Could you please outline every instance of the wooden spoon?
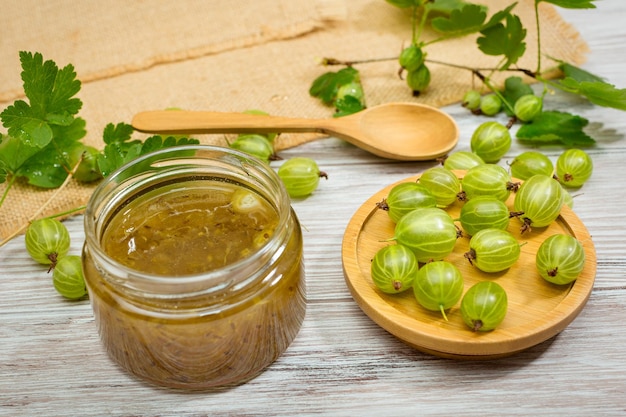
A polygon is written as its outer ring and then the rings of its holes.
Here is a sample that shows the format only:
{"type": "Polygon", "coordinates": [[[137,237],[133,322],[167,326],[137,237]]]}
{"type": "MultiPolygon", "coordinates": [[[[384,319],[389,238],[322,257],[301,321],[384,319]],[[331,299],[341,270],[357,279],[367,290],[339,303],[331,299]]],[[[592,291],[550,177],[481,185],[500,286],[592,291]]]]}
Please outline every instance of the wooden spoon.
{"type": "Polygon", "coordinates": [[[436,108],[427,105],[408,103],[389,103],[370,108],[348,116],[325,119],[312,119],[223,112],[171,110],[139,112],[131,121],[134,128],[143,132],[176,134],[225,133],[319,132],[340,138],[376,155],[390,159],[419,161],[435,159],[446,154],[456,145],[459,135],[458,126],[449,115],[436,108]]]}

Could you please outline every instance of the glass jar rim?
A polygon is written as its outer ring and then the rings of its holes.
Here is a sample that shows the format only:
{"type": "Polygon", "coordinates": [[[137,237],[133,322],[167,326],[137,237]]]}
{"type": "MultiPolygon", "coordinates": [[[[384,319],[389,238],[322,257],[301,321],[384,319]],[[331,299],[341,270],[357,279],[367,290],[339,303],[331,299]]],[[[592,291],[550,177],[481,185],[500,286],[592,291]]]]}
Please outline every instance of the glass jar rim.
{"type": "MultiPolygon", "coordinates": [[[[288,224],[292,209],[289,196],[282,182],[274,170],[265,162],[242,151],[222,146],[202,144],[189,144],[165,148],[145,154],[125,164],[111,173],[96,187],[87,204],[84,219],[85,243],[89,248],[90,253],[116,271],[116,276],[127,277],[126,285],[131,278],[134,284],[145,283],[171,289],[201,286],[206,294],[208,283],[215,283],[211,286],[212,291],[218,292],[226,287],[245,287],[251,283],[259,273],[254,273],[252,265],[262,265],[281,254],[277,252],[288,231],[288,224]],[[100,240],[104,229],[101,221],[108,218],[112,208],[116,207],[119,201],[133,195],[132,193],[124,194],[122,189],[127,182],[148,180],[153,172],[170,173],[184,166],[190,169],[195,161],[198,167],[201,161],[210,162],[219,162],[223,169],[228,166],[240,170],[240,175],[246,175],[248,185],[253,183],[258,186],[271,189],[271,193],[265,192],[264,197],[270,199],[279,216],[275,234],[260,248],[241,260],[217,269],[195,274],[176,276],[167,276],[143,272],[124,265],[108,256],[102,248],[100,240]],[[237,274],[243,279],[224,283],[224,274],[242,270],[252,272],[248,274],[237,274]],[[115,203],[110,202],[121,190],[124,197],[115,199],[115,203]]],[[[172,293],[171,296],[182,295],[172,293]]]]}

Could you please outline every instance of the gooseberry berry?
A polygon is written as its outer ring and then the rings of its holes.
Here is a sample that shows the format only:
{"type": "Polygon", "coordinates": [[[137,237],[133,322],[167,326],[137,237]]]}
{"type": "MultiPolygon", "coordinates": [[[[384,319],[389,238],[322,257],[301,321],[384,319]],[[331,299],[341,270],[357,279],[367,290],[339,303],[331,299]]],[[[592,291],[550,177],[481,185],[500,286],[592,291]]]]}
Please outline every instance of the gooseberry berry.
{"type": "Polygon", "coordinates": [[[231,148],[239,150],[256,157],[266,162],[268,162],[274,155],[274,149],[272,144],[268,138],[259,134],[246,134],[238,136],[236,140],[229,144],[231,148]]]}
{"type": "Polygon", "coordinates": [[[504,125],[495,121],[490,121],[481,124],[473,133],[470,144],[472,152],[481,157],[481,159],[487,163],[496,163],[509,151],[512,141],[509,129],[504,125]]]}
{"type": "Polygon", "coordinates": [[[413,283],[414,294],[417,301],[424,308],[431,311],[440,311],[444,319],[448,321],[445,311],[456,304],[462,297],[464,285],[462,275],[458,268],[452,263],[445,261],[434,261],[426,264],[418,271],[413,283]]]}
{"type": "Polygon", "coordinates": [[[486,195],[473,198],[466,202],[460,210],[459,220],[464,231],[471,236],[475,235],[478,231],[489,228],[495,228],[503,230],[507,229],[511,215],[510,211],[504,202],[492,196],[486,195]]]}
{"type": "Polygon", "coordinates": [[[474,166],[481,165],[485,163],[480,156],[472,152],[466,151],[457,151],[447,156],[443,164],[444,168],[451,170],[468,170],[474,166]]]}
{"type": "Polygon", "coordinates": [[[522,183],[515,196],[514,203],[514,210],[523,213],[518,217],[524,222],[521,229],[522,233],[531,230],[532,227],[545,227],[552,223],[559,215],[563,204],[563,190],[560,184],[554,178],[544,175],[539,174],[531,177],[522,183]]]}
{"type": "Polygon", "coordinates": [[[553,163],[545,154],[534,151],[526,151],[514,158],[510,165],[511,172],[512,176],[521,180],[525,180],[534,175],[541,174],[549,176],[552,176],[554,169],[553,163]]]}
{"type": "Polygon", "coordinates": [[[416,69],[412,71],[408,71],[406,82],[409,87],[413,91],[413,95],[417,96],[426,89],[429,85],[431,80],[431,76],[430,71],[426,65],[424,63],[416,69]]]}
{"type": "Polygon", "coordinates": [[[451,204],[455,201],[460,190],[460,181],[458,177],[448,169],[440,166],[432,167],[423,172],[418,181],[423,186],[431,193],[440,207],[445,207],[451,204]]]}
{"type": "Polygon", "coordinates": [[[547,281],[559,285],[569,284],[577,279],[584,269],[585,259],[585,253],[582,244],[574,237],[570,235],[561,234],[557,234],[549,237],[542,242],[536,253],[536,265],[540,275],[547,281]]]}
{"type": "Polygon", "coordinates": [[[480,109],[481,113],[487,116],[494,116],[500,112],[502,107],[502,101],[497,95],[493,94],[487,94],[481,98],[480,109]]]}
{"type": "Polygon", "coordinates": [[[327,174],[319,169],[318,165],[313,159],[305,157],[294,157],[284,162],[278,169],[277,173],[283,182],[288,193],[293,198],[306,197],[315,191],[318,186],[320,177],[327,178],[327,174]]]}
{"type": "Polygon", "coordinates": [[[399,63],[401,67],[409,72],[414,71],[424,64],[424,54],[421,48],[415,44],[411,44],[411,45],[403,49],[400,54],[399,59],[399,63]]]}
{"type": "Polygon", "coordinates": [[[372,261],[370,270],[372,279],[375,285],[383,292],[393,294],[402,292],[412,287],[413,282],[418,271],[418,263],[412,251],[406,247],[398,244],[386,246],[378,250],[372,261]]]}
{"type": "Polygon", "coordinates": [[[462,200],[469,200],[481,195],[490,195],[502,201],[506,201],[512,191],[517,189],[520,184],[511,182],[511,176],[501,165],[485,164],[476,166],[467,170],[461,182],[461,186],[462,190],[458,197],[462,200]]]}
{"type": "Polygon", "coordinates": [[[73,148],[71,154],[69,155],[70,163],[72,167],[80,160],[80,162],[73,174],[74,179],[81,182],[92,182],[102,178],[102,174],[98,167],[97,160],[100,153],[95,147],[87,145],[80,145],[73,148]]]}
{"type": "Polygon", "coordinates": [[[35,261],[42,264],[49,265],[51,269],[55,267],[58,261],[68,253],[70,246],[70,236],[68,230],[60,221],[50,218],[43,218],[33,221],[29,226],[25,235],[25,245],[28,252],[35,261]]]}
{"type": "Polygon", "coordinates": [[[502,286],[495,282],[491,281],[481,281],[471,286],[462,298],[460,310],[464,321],[468,327],[474,331],[491,331],[501,324],[506,315],[508,307],[508,298],[506,292],[502,286]]]}
{"type": "Polygon", "coordinates": [[[462,106],[472,111],[474,111],[480,108],[481,98],[481,94],[475,90],[471,90],[466,92],[462,100],[462,106]]]}
{"type": "Polygon", "coordinates": [[[423,263],[435,260],[441,260],[452,253],[457,237],[457,230],[451,217],[447,212],[439,208],[421,208],[412,211],[403,216],[396,225],[394,238],[398,243],[408,247],[414,252],[418,261],[423,263]]]}
{"type": "Polygon", "coordinates": [[[533,94],[527,94],[522,96],[517,99],[514,105],[514,111],[515,117],[523,122],[531,122],[535,117],[541,113],[543,105],[543,101],[541,97],[536,96],[533,94]]]}
{"type": "Polygon", "coordinates": [[[518,261],[521,253],[520,244],[514,236],[509,231],[493,228],[481,229],[473,235],[469,243],[469,251],[464,254],[465,258],[473,265],[484,272],[491,273],[500,272],[509,268],[518,261]]]}
{"type": "Polygon", "coordinates": [[[578,149],[568,149],[561,154],[557,159],[556,164],[556,175],[559,181],[565,186],[574,188],[582,186],[591,176],[593,168],[593,163],[591,158],[585,151],[578,149]]]}
{"type": "Polygon", "coordinates": [[[427,188],[415,182],[403,182],[392,187],[387,196],[382,202],[378,203],[378,207],[387,211],[389,216],[395,224],[407,213],[418,208],[432,207],[436,207],[437,201],[427,188]]]}
{"type": "Polygon", "coordinates": [[[72,300],[81,298],[88,293],[87,292],[83,274],[81,257],[77,255],[70,255],[60,259],[57,264],[53,272],[53,284],[58,293],[64,297],[72,300]]]}

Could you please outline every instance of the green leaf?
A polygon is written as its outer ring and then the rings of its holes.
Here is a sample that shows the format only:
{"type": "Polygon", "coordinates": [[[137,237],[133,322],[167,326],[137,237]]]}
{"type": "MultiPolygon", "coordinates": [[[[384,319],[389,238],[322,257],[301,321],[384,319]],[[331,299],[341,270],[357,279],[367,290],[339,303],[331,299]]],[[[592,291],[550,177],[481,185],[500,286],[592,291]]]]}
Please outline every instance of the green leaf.
{"type": "Polygon", "coordinates": [[[29,159],[32,155],[36,154],[41,149],[29,145],[18,139],[8,135],[3,135],[0,144],[0,160],[6,169],[11,173],[17,172],[24,162],[29,159]]]}
{"type": "Polygon", "coordinates": [[[3,161],[0,161],[0,183],[2,183],[6,182],[7,177],[9,174],[9,173],[3,161]]]}
{"type": "Polygon", "coordinates": [[[477,32],[481,29],[487,17],[487,13],[484,7],[473,4],[468,4],[459,9],[453,9],[448,17],[440,16],[432,19],[431,24],[433,28],[438,32],[450,36],[461,36],[477,32]]]}
{"type": "Polygon", "coordinates": [[[34,116],[32,109],[27,103],[21,100],[16,100],[14,104],[6,108],[0,115],[3,124],[8,130],[9,135],[23,141],[26,144],[33,147],[43,148],[49,143],[52,138],[52,130],[46,120],[34,116]]]}
{"type": "Polygon", "coordinates": [[[587,9],[597,7],[592,3],[596,0],[536,0],[537,3],[544,2],[552,4],[563,8],[574,9],[587,9]]]}
{"type": "Polygon", "coordinates": [[[626,110],[626,89],[617,89],[614,85],[600,81],[585,81],[579,82],[572,78],[568,77],[556,84],[566,91],[586,97],[592,103],[601,106],[613,108],[621,110],[626,110]]]}
{"type": "Polygon", "coordinates": [[[86,133],[85,128],[86,124],[83,118],[75,118],[72,124],[68,126],[53,126],[54,136],[48,145],[26,159],[20,167],[15,171],[16,175],[26,177],[30,184],[38,187],[47,188],[56,188],[60,186],[67,177],[72,168],[70,160],[70,156],[76,147],[84,147],[80,140],[86,133]]]}
{"type": "Polygon", "coordinates": [[[478,38],[477,41],[479,48],[484,54],[495,56],[503,55],[507,61],[498,69],[503,70],[508,69],[511,65],[515,64],[524,53],[526,48],[526,44],[524,40],[526,36],[526,30],[522,25],[520,18],[518,16],[510,14],[506,16],[506,27],[503,23],[498,23],[480,31],[483,36],[478,38]]]}
{"type": "MultiPolygon", "coordinates": [[[[454,10],[463,8],[466,5],[470,4],[469,2],[462,0],[435,0],[432,2],[426,3],[424,7],[427,7],[430,12],[440,13],[449,16],[452,12],[454,10]]],[[[480,6],[486,11],[487,11],[486,6],[480,6]]]]}
{"type": "Polygon", "coordinates": [[[334,103],[338,89],[342,85],[361,80],[360,79],[359,71],[352,67],[347,67],[335,72],[328,72],[321,75],[314,80],[309,90],[309,94],[313,97],[321,99],[324,104],[331,105],[334,103]]]}
{"type": "Polygon", "coordinates": [[[510,5],[506,8],[494,14],[484,26],[480,30],[485,30],[490,28],[496,25],[506,18],[516,6],[517,2],[510,5]]]}
{"type": "Polygon", "coordinates": [[[585,81],[598,82],[605,82],[605,80],[601,77],[591,73],[583,69],[563,61],[557,61],[560,63],[559,68],[563,73],[566,78],[568,77],[573,79],[579,82],[585,81]]]}
{"type": "Polygon", "coordinates": [[[122,143],[128,141],[131,137],[134,130],[131,124],[127,124],[122,122],[115,125],[111,123],[107,124],[103,132],[103,139],[105,144],[110,144],[118,142],[122,143]]]}
{"type": "Polygon", "coordinates": [[[588,124],[588,120],[581,117],[564,112],[554,111],[544,111],[530,123],[522,125],[515,134],[520,141],[536,144],[541,144],[560,143],[567,146],[589,146],[595,144],[595,140],[586,134],[582,129],[588,124]]]}

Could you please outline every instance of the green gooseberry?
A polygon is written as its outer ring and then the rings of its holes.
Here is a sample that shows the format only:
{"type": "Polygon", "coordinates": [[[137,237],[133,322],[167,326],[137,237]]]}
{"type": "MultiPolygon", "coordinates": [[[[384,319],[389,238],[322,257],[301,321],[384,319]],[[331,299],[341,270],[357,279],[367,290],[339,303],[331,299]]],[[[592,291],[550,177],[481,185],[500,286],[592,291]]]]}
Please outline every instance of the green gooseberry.
{"type": "Polygon", "coordinates": [[[501,285],[493,281],[481,281],[470,287],[462,298],[460,310],[465,324],[473,331],[489,331],[493,330],[502,323],[506,315],[508,308],[508,298],[505,290],[501,285]]]}
{"type": "Polygon", "coordinates": [[[517,99],[514,105],[514,113],[517,119],[521,120],[523,122],[531,122],[535,118],[542,112],[543,106],[543,101],[541,97],[536,96],[533,94],[527,94],[522,96],[517,99]]]}
{"type": "Polygon", "coordinates": [[[545,280],[554,284],[561,285],[569,284],[578,278],[584,269],[585,261],[585,253],[581,242],[571,235],[559,234],[555,234],[543,241],[537,251],[536,256],[536,265],[539,273],[545,280]]]}
{"type": "Polygon", "coordinates": [[[487,163],[496,163],[508,152],[511,146],[512,140],[509,130],[505,125],[496,121],[488,121],[480,125],[473,133],[470,144],[471,150],[479,156],[487,163]]]}
{"type": "Polygon", "coordinates": [[[372,279],[374,283],[379,289],[385,293],[394,294],[402,292],[412,287],[416,275],[418,271],[418,263],[413,252],[408,248],[400,244],[385,246],[377,251],[372,261],[370,269],[372,279]]]}
{"type": "Polygon", "coordinates": [[[461,298],[463,293],[464,285],[463,279],[460,270],[453,264],[446,261],[435,261],[427,263],[418,271],[413,283],[413,288],[415,297],[418,303],[427,310],[440,312],[445,320],[448,320],[445,311],[455,305],[461,298]]]}
{"type": "Polygon", "coordinates": [[[506,230],[494,228],[481,229],[473,235],[469,243],[469,250],[463,256],[473,265],[484,272],[493,273],[504,271],[514,265],[520,257],[521,253],[520,244],[514,236],[506,230]]]}
{"type": "Polygon", "coordinates": [[[419,208],[408,213],[401,218],[396,225],[394,239],[398,243],[408,247],[414,252],[418,261],[423,263],[433,261],[441,260],[452,253],[457,239],[457,229],[453,220],[447,212],[442,209],[436,208],[419,208]]]}
{"type": "Polygon", "coordinates": [[[481,98],[480,109],[482,114],[489,116],[494,116],[500,112],[502,108],[502,100],[497,95],[493,94],[487,94],[481,98]]]}
{"type": "Polygon", "coordinates": [[[552,162],[544,153],[533,151],[526,151],[514,158],[510,165],[512,176],[521,180],[525,180],[535,175],[540,174],[550,176],[554,173],[554,167],[552,162]]]}
{"type": "Polygon", "coordinates": [[[556,175],[558,179],[564,186],[573,188],[582,186],[592,175],[593,167],[593,162],[590,156],[584,151],[580,149],[568,149],[561,154],[557,159],[556,164],[556,175]]]}

